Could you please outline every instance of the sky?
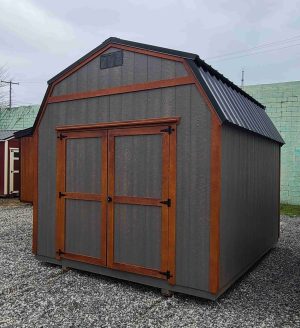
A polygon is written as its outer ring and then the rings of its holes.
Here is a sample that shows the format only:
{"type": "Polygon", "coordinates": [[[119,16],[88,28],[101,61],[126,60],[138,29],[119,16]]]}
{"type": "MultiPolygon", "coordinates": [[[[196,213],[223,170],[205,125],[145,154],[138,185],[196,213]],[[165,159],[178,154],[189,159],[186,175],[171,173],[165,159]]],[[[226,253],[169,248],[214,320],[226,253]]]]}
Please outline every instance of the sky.
{"type": "Polygon", "coordinates": [[[35,104],[40,104],[46,90],[48,80],[66,67],[103,42],[107,38],[112,36],[134,41],[195,53],[236,84],[241,85],[242,69],[245,73],[244,85],[282,82],[300,80],[300,0],[294,0],[208,0],[130,0],[116,1],[89,0],[83,1],[71,0],[0,0],[0,67],[5,67],[7,78],[21,83],[13,86],[12,106],[35,104]]]}

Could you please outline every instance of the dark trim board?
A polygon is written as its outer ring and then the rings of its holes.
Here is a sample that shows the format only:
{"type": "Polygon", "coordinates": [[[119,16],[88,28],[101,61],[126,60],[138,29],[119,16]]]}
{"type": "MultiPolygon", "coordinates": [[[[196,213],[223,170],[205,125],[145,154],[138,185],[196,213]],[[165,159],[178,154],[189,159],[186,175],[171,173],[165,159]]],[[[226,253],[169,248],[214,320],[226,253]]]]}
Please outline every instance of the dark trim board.
{"type": "Polygon", "coordinates": [[[156,288],[160,288],[169,290],[175,292],[181,293],[202,298],[213,301],[217,300],[219,296],[223,294],[237,283],[239,279],[253,270],[256,266],[260,264],[264,257],[276,246],[277,241],[272,247],[265,251],[258,257],[249,265],[238,274],[228,283],[224,286],[215,294],[209,293],[205,291],[177,285],[172,286],[167,282],[163,280],[122,271],[114,270],[107,268],[103,267],[79,262],[70,260],[62,259],[62,262],[55,259],[38,255],[35,256],[36,259],[40,261],[57,265],[62,266],[62,269],[66,267],[82,271],[90,272],[101,275],[119,279],[145,285],[156,288]]]}
{"type": "Polygon", "coordinates": [[[115,270],[100,266],[64,259],[60,261],[52,258],[36,255],[35,258],[42,262],[50,263],[61,266],[64,268],[66,267],[82,271],[98,274],[112,278],[116,278],[125,281],[133,282],[151,287],[165,289],[171,291],[185,294],[202,298],[209,300],[216,300],[220,294],[215,295],[202,290],[199,290],[187,287],[169,284],[167,281],[156,278],[132,273],[123,271],[115,270]]]}

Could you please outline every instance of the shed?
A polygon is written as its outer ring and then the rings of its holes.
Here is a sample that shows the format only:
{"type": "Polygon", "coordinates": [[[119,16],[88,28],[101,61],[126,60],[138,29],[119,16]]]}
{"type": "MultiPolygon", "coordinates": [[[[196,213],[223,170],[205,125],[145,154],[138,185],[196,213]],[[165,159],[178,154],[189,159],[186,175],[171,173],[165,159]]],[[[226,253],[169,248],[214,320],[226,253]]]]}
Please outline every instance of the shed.
{"type": "Polygon", "coordinates": [[[33,203],[34,183],[34,146],[32,134],[32,127],[21,130],[14,132],[14,137],[19,140],[20,150],[20,188],[19,197],[21,202],[33,203]]]}
{"type": "Polygon", "coordinates": [[[19,141],[15,139],[13,130],[0,130],[0,197],[17,196],[19,192],[20,181],[19,180],[19,141]]]}
{"type": "Polygon", "coordinates": [[[168,290],[215,300],[257,261],[277,243],[279,232],[280,148],[284,142],[269,118],[262,105],[194,54],[114,38],[110,38],[48,81],[48,88],[33,128],[33,140],[35,151],[33,242],[33,252],[39,260],[144,284],[168,290]]]}

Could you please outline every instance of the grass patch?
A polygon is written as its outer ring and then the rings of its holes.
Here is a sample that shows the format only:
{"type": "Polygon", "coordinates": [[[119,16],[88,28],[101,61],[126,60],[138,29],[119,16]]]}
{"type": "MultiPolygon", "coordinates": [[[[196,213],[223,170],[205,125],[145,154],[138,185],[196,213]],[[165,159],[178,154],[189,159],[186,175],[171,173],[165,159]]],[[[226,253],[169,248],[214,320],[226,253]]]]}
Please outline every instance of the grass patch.
{"type": "Polygon", "coordinates": [[[283,215],[294,217],[295,216],[299,216],[300,218],[300,205],[281,204],[280,204],[280,214],[283,215]]]}

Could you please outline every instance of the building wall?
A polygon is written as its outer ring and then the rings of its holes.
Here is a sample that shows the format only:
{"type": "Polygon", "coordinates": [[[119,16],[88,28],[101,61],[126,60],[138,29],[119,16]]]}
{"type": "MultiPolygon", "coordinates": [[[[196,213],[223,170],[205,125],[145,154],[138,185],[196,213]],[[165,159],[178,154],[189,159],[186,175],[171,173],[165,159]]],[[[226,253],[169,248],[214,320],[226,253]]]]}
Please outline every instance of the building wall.
{"type": "Polygon", "coordinates": [[[20,139],[20,173],[21,177],[20,182],[20,200],[23,202],[33,202],[33,182],[34,176],[33,178],[34,170],[34,156],[33,152],[34,152],[33,137],[24,137],[20,139]]]}
{"type": "MultiPolygon", "coordinates": [[[[53,96],[56,96],[68,94],[115,87],[139,83],[168,79],[185,76],[188,75],[182,63],[141,54],[128,51],[123,51],[123,65],[107,69],[100,69],[100,56],[98,56],[56,85],[53,91],[53,96]]],[[[104,54],[120,50],[118,49],[110,48],[104,54]]]]}
{"type": "Polygon", "coordinates": [[[209,200],[210,180],[210,136],[211,114],[197,90],[195,86],[180,86],[175,87],[81,100],[48,105],[39,129],[39,166],[38,187],[39,193],[38,216],[38,255],[55,258],[55,198],[56,188],[55,184],[56,168],[56,126],[68,124],[81,124],[114,121],[131,120],[160,117],[181,116],[181,121],[178,126],[177,149],[177,206],[176,229],[176,277],[177,285],[195,288],[201,290],[208,290],[209,272],[209,200]]]}
{"type": "Polygon", "coordinates": [[[252,96],[266,106],[266,111],[281,134],[286,143],[282,148],[281,157],[281,202],[300,205],[300,81],[293,82],[279,83],[247,86],[243,89],[252,96]]]}
{"type": "Polygon", "coordinates": [[[276,243],[279,233],[279,181],[280,159],[280,145],[265,138],[225,125],[222,128],[222,175],[220,227],[220,285],[222,289],[236,278],[276,243]]]}

